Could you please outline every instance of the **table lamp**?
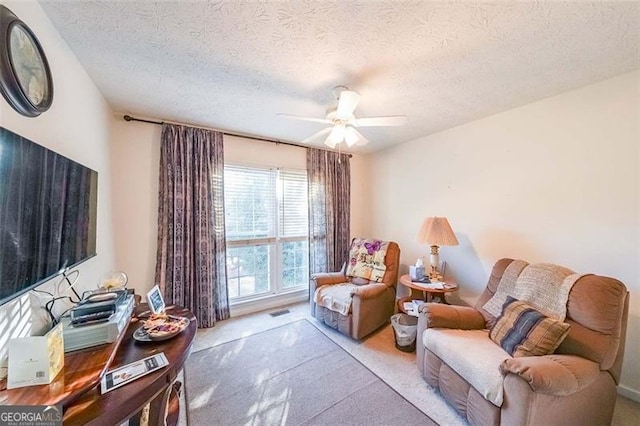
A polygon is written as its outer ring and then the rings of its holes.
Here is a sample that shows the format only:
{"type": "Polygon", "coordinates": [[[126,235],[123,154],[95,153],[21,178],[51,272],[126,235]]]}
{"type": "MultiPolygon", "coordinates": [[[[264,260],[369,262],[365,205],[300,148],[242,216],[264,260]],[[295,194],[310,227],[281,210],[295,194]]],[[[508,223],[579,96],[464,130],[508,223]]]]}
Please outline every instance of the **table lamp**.
{"type": "Polygon", "coordinates": [[[459,243],[448,221],[445,217],[427,217],[423,223],[417,237],[418,242],[429,244],[431,248],[430,259],[431,270],[429,276],[434,279],[440,279],[444,278],[438,273],[439,259],[439,246],[449,246],[458,245],[459,243]]]}

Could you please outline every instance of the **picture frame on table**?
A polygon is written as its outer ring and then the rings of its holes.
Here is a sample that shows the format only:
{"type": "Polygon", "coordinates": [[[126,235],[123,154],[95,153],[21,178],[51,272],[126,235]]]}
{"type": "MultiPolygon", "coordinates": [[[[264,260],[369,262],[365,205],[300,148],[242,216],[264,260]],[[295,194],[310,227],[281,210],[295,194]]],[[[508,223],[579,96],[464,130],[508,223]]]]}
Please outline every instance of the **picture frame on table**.
{"type": "Polygon", "coordinates": [[[165,312],[165,303],[158,285],[155,285],[146,295],[146,299],[150,309],[153,314],[160,314],[165,312]]]}

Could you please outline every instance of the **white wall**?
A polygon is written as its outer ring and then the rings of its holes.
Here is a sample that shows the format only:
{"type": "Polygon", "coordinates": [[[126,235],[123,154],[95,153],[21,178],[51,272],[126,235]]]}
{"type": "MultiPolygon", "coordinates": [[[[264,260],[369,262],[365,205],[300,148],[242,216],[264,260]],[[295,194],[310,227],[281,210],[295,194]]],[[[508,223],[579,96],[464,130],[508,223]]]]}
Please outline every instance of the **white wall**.
{"type": "MultiPolygon", "coordinates": [[[[123,189],[114,194],[114,217],[116,233],[116,262],[129,276],[130,286],[136,288],[138,293],[145,294],[154,284],[157,238],[157,202],[161,126],[137,122],[125,122],[121,114],[114,117],[112,142],[113,150],[113,187],[123,189]]],[[[224,153],[226,162],[248,165],[267,165],[297,169],[306,169],[306,150],[302,148],[258,141],[238,137],[224,136],[224,153]]],[[[352,186],[351,231],[353,236],[364,234],[369,228],[365,212],[367,180],[367,164],[365,156],[355,154],[351,160],[352,186]]]]}
{"type": "MultiPolygon", "coordinates": [[[[54,80],[54,100],[50,109],[37,118],[27,118],[14,111],[4,99],[0,97],[0,125],[97,171],[99,175],[97,249],[98,255],[79,266],[80,280],[77,286],[80,290],[97,287],[100,276],[114,267],[113,229],[111,211],[110,159],[109,150],[111,110],[74,55],[52,25],[37,2],[1,1],[31,28],[38,38],[47,56],[54,80]]],[[[10,337],[40,332],[47,317],[38,304],[43,300],[32,291],[31,297],[25,296],[0,307],[0,366],[6,366],[6,343],[10,337]]],[[[50,290],[54,289],[57,278],[40,287],[50,290]]],[[[0,378],[6,374],[6,370],[0,367],[0,378]]]]}
{"type": "Polygon", "coordinates": [[[112,124],[112,186],[120,190],[114,191],[113,196],[116,264],[127,273],[129,280],[128,286],[135,289],[137,294],[145,295],[154,285],[155,265],[157,241],[157,228],[158,184],[160,152],[160,142],[161,126],[135,122],[127,122],[122,119],[122,115],[115,115],[112,124]]]}
{"type": "Polygon", "coordinates": [[[447,216],[460,242],[460,246],[441,248],[441,260],[448,260],[448,270],[461,286],[460,296],[472,304],[485,285],[493,263],[501,257],[521,258],[530,262],[549,262],[563,265],[580,272],[591,272],[614,277],[623,281],[631,292],[629,327],[622,381],[624,387],[640,391],[640,274],[640,194],[639,173],[640,113],[639,72],[634,72],[495,115],[379,152],[372,156],[370,167],[377,172],[370,175],[373,200],[371,226],[382,237],[398,241],[402,250],[401,260],[405,264],[412,264],[417,257],[426,256],[427,248],[417,243],[415,237],[424,218],[428,216],[447,216]]]}
{"type": "Polygon", "coordinates": [[[354,154],[350,161],[351,173],[351,194],[350,201],[351,205],[350,226],[351,237],[370,238],[379,238],[376,232],[372,232],[372,228],[370,225],[370,217],[369,208],[371,204],[370,198],[371,188],[371,183],[369,179],[369,172],[370,156],[365,154],[354,154]]]}

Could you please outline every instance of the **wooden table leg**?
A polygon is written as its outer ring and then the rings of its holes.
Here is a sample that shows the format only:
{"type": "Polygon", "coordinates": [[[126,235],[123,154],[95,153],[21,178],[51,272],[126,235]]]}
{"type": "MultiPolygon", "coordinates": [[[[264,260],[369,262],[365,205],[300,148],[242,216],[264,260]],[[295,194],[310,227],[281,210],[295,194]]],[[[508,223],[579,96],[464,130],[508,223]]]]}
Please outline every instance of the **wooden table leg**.
{"type": "Polygon", "coordinates": [[[179,415],[179,399],[182,383],[176,380],[168,386],[163,392],[150,402],[149,419],[149,425],[163,425],[172,426],[177,424],[179,415]]]}
{"type": "Polygon", "coordinates": [[[180,402],[180,396],[182,388],[182,384],[180,381],[176,381],[171,387],[171,393],[169,399],[167,408],[166,425],[169,426],[173,426],[177,425],[179,420],[180,402]]]}

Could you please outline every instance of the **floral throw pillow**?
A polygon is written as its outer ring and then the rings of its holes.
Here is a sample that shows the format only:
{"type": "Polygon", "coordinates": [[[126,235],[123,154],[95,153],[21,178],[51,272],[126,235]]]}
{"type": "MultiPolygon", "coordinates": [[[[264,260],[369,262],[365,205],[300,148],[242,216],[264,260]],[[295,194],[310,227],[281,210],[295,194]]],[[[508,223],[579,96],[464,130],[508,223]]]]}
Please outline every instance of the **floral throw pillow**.
{"type": "Polygon", "coordinates": [[[378,240],[369,240],[354,238],[349,253],[349,261],[346,271],[346,276],[360,278],[365,283],[369,281],[376,282],[381,282],[386,271],[385,258],[389,243],[378,240]]]}

